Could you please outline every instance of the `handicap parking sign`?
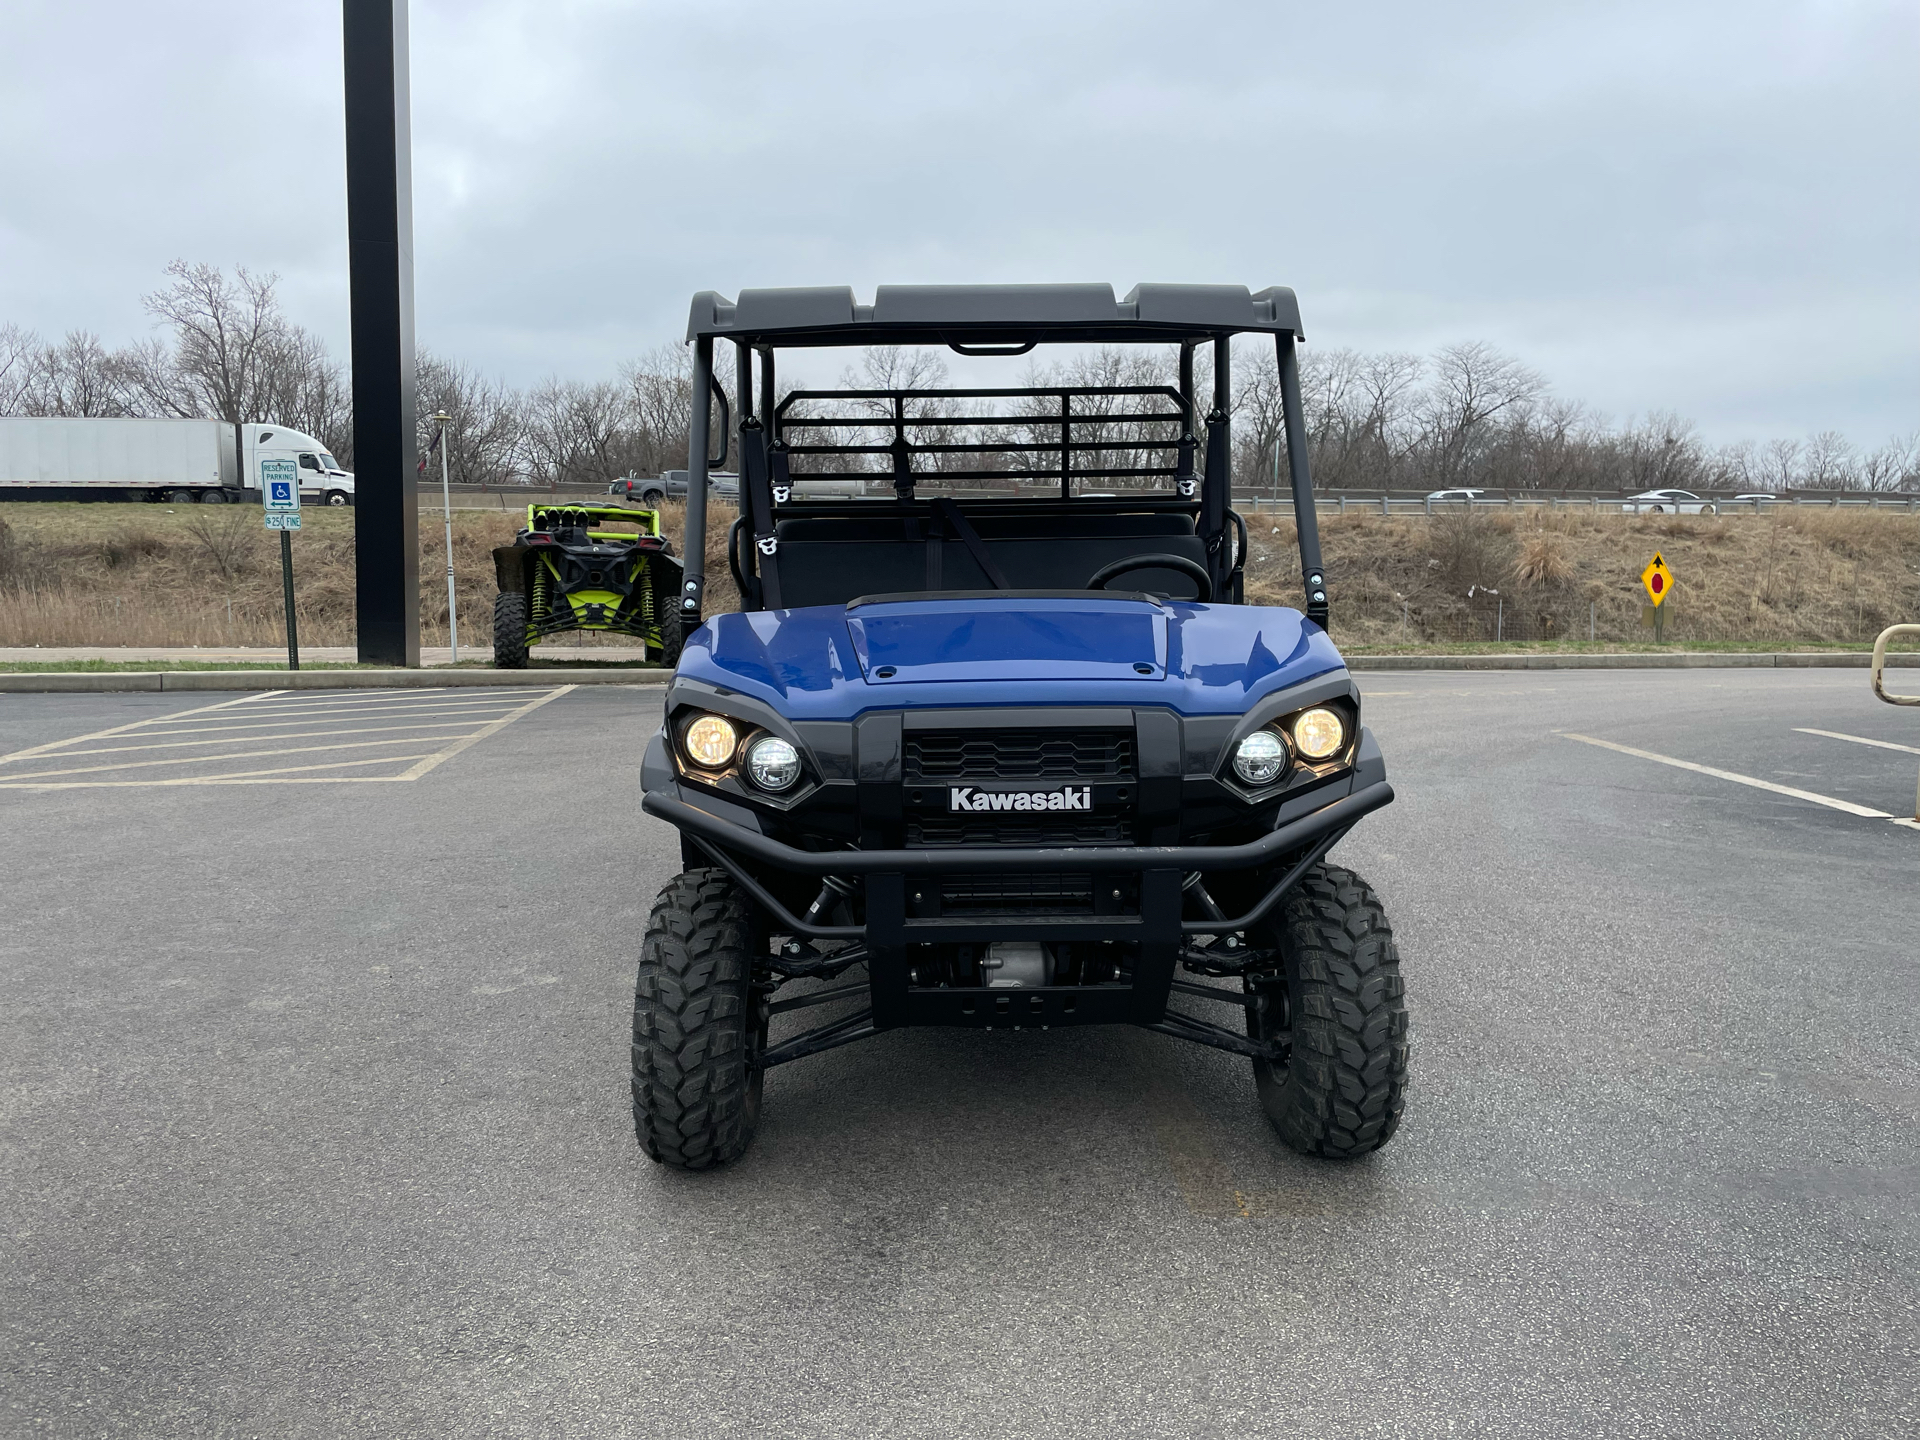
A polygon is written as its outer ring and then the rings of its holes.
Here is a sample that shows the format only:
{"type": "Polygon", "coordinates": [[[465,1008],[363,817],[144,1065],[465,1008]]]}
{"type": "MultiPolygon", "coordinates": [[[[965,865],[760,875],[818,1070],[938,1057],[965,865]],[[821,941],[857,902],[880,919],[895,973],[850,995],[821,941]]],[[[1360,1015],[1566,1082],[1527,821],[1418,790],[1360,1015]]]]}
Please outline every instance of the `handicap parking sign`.
{"type": "Polygon", "coordinates": [[[293,461],[281,459],[263,459],[259,463],[263,507],[271,511],[297,511],[300,507],[297,468],[293,461]]]}

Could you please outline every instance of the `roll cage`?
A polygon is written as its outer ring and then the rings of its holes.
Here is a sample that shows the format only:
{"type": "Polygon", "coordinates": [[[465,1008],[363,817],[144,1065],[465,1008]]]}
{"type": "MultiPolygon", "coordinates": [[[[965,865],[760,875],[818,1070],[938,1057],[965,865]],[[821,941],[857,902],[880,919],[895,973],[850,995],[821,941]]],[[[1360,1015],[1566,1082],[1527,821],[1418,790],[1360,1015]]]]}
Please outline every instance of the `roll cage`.
{"type": "Polygon", "coordinates": [[[745,290],[735,302],[709,291],[694,297],[687,336],[694,350],[682,627],[690,632],[703,618],[712,398],[728,409],[715,369],[715,341],[733,345],[741,514],[728,541],[729,562],[748,611],[845,602],[870,594],[1056,588],[1121,568],[1131,589],[1175,591],[1187,584],[1217,600],[1240,600],[1246,529],[1231,507],[1231,338],[1242,333],[1273,334],[1307,616],[1325,627],[1327,596],[1307,460],[1296,355],[1302,334],[1295,294],[1282,286],[1256,292],[1238,286],[1140,285],[1119,301],[1107,285],[881,286],[872,305],[858,304],[850,287],[745,290]],[[806,390],[778,397],[776,351],[785,348],[940,344],[966,356],[1016,356],[1059,343],[1178,345],[1177,385],[806,390]],[[893,499],[801,499],[794,479],[873,478],[882,461],[893,499]],[[918,493],[931,482],[958,479],[1023,483],[1033,493],[976,498],[918,493]],[[1213,382],[1204,416],[1195,384],[1195,354],[1211,345],[1213,382]],[[1128,493],[1075,493],[1086,481],[1121,481],[1128,493]]]}

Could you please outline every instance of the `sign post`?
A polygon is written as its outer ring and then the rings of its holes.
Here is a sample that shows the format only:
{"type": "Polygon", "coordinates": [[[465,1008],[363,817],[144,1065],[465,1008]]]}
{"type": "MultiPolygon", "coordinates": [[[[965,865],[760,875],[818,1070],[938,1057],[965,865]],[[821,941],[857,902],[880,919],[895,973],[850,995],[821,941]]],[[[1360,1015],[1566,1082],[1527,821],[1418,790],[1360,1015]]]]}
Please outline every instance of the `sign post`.
{"type": "Polygon", "coordinates": [[[1664,603],[1671,591],[1673,577],[1661,553],[1657,552],[1641,575],[1641,581],[1651,600],[1653,624],[1656,644],[1664,643],[1664,603]]]}
{"type": "Polygon", "coordinates": [[[300,528],[300,496],[297,467],[293,461],[281,459],[263,459],[259,462],[261,491],[266,528],[280,531],[286,630],[289,669],[296,672],[299,668],[296,612],[292,570],[291,533],[300,528]]]}
{"type": "Polygon", "coordinates": [[[447,568],[446,572],[449,612],[451,663],[458,666],[458,650],[457,609],[449,479],[449,458],[450,440],[447,432],[452,417],[442,410],[434,416],[437,428],[429,449],[439,448],[441,461],[447,568]]]}

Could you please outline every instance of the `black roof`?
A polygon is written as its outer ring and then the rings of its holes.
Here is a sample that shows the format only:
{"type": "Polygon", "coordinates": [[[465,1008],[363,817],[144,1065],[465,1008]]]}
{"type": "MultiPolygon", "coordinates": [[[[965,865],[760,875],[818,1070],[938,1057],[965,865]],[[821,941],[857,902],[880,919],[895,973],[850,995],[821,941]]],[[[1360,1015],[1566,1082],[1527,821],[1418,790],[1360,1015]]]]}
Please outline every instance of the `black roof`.
{"type": "Polygon", "coordinates": [[[1244,286],[1140,284],[1117,302],[1111,285],[1101,284],[879,286],[871,306],[857,303],[852,287],[802,287],[742,290],[736,302],[714,292],[699,292],[692,303],[687,340],[706,337],[763,341],[779,345],[946,344],[1005,345],[1057,342],[1179,341],[1244,332],[1287,333],[1303,338],[1295,292],[1283,286],[1251,292],[1244,286]]]}

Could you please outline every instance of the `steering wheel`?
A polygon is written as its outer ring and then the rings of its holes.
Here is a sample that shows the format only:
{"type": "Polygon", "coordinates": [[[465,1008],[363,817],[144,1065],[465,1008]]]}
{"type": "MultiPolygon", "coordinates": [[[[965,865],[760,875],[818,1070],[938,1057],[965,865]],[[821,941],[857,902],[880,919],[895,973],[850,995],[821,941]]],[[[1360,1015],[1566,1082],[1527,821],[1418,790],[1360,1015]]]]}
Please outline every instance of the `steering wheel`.
{"type": "Polygon", "coordinates": [[[1102,567],[1086,582],[1086,589],[1103,590],[1109,581],[1129,572],[1145,569],[1173,569],[1192,579],[1196,586],[1196,601],[1203,603],[1211,600],[1213,587],[1209,574],[1200,564],[1186,557],[1169,554],[1150,554],[1121,558],[1102,567]]]}

